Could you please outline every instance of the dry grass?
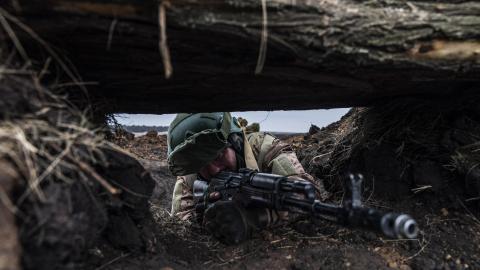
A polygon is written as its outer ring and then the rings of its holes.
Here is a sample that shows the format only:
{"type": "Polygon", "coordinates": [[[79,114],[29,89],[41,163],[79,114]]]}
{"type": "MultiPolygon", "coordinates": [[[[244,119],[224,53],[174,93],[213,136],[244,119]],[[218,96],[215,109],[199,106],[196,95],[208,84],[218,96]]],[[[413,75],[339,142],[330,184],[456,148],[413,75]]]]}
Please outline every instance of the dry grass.
{"type": "MultiPolygon", "coordinates": [[[[365,152],[370,155],[386,155],[375,150],[384,147],[395,150],[389,158],[397,160],[403,165],[402,174],[411,173],[412,166],[416,166],[418,161],[432,161],[445,170],[445,174],[449,173],[464,177],[472,177],[478,180],[480,159],[480,123],[477,119],[480,115],[474,99],[467,97],[445,102],[428,102],[417,100],[397,100],[369,108],[355,109],[340,121],[314,135],[311,139],[297,146],[297,153],[308,171],[325,180],[328,187],[333,191],[341,189],[338,180],[343,173],[348,170],[352,162],[361,165],[362,156],[365,152]]],[[[411,187],[418,191],[426,191],[428,185],[424,184],[411,187]]]]}
{"type": "MultiPolygon", "coordinates": [[[[38,110],[30,113],[24,113],[20,116],[10,115],[8,119],[0,122],[0,159],[10,161],[17,170],[26,188],[15,203],[20,204],[30,195],[34,195],[37,200],[44,201],[45,196],[40,188],[45,181],[62,181],[69,183],[76,181],[90,181],[95,180],[112,193],[119,193],[93,170],[90,164],[98,164],[107,165],[108,163],[103,154],[104,149],[117,149],[117,147],[104,140],[96,131],[91,129],[85,115],[68,106],[62,99],[51,94],[45,89],[41,89],[44,99],[37,99],[38,110]]],[[[34,87],[29,91],[35,91],[34,87]]]]}
{"type": "Polygon", "coordinates": [[[5,194],[0,193],[1,201],[5,203],[18,206],[28,199],[41,202],[46,200],[42,187],[48,181],[61,181],[67,183],[82,181],[86,183],[97,182],[113,195],[120,191],[111,186],[108,182],[95,172],[94,166],[107,166],[108,162],[103,153],[106,149],[121,151],[118,147],[104,140],[99,129],[93,129],[88,119],[86,111],[81,111],[69,102],[67,97],[61,95],[50,88],[42,86],[42,80],[46,74],[50,74],[50,70],[61,70],[60,74],[51,82],[56,85],[60,81],[65,80],[69,85],[64,87],[81,91],[85,87],[72,67],[43,40],[27,26],[0,7],[0,18],[2,43],[0,43],[2,63],[0,65],[0,92],[2,96],[0,103],[0,160],[5,161],[9,164],[18,172],[19,178],[18,184],[23,192],[14,200],[5,194]],[[17,35],[14,31],[23,31],[49,56],[43,65],[38,66],[29,56],[17,35]]]}

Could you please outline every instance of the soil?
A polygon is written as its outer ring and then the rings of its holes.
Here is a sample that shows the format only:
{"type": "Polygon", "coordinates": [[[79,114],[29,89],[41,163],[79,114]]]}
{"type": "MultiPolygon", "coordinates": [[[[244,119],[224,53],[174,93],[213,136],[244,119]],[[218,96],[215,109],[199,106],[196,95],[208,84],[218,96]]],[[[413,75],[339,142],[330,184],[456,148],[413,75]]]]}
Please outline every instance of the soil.
{"type": "Polygon", "coordinates": [[[166,160],[166,156],[167,140],[165,135],[158,135],[158,132],[152,130],[146,133],[145,135],[136,137],[134,134],[124,130],[125,129],[116,129],[113,137],[113,141],[118,145],[136,155],[144,159],[162,161],[166,160]]]}
{"type": "Polygon", "coordinates": [[[115,150],[103,149],[102,158],[108,159],[108,164],[95,164],[95,171],[116,188],[123,190],[120,194],[113,196],[100,186],[94,182],[75,181],[71,183],[63,181],[48,181],[41,186],[47,200],[40,203],[30,195],[19,208],[22,214],[19,220],[19,231],[23,254],[22,261],[24,269],[79,269],[84,267],[87,250],[101,243],[108,243],[108,245],[119,249],[142,250],[150,244],[147,238],[148,230],[143,230],[142,226],[151,223],[152,217],[149,207],[149,199],[155,184],[150,174],[146,173],[143,167],[136,158],[126,153],[115,150]]]}
{"type": "MultiPolygon", "coordinates": [[[[453,192],[449,195],[430,192],[411,193],[401,200],[379,196],[372,190],[366,190],[366,205],[390,211],[399,211],[408,213],[416,219],[421,230],[417,240],[390,240],[368,231],[354,230],[325,222],[312,223],[308,221],[303,221],[257,234],[250,240],[236,246],[225,246],[214,239],[194,223],[182,222],[169,215],[171,195],[176,178],[169,173],[165,159],[166,151],[165,144],[161,153],[155,152],[159,150],[139,144],[131,143],[125,148],[137,154],[140,161],[151,174],[157,184],[150,202],[150,209],[155,220],[141,228],[143,232],[148,231],[149,238],[146,248],[141,251],[132,251],[128,249],[114,249],[106,242],[100,243],[90,250],[86,269],[251,269],[480,269],[480,225],[478,209],[464,202],[464,198],[453,192]],[[153,151],[139,151],[139,148],[153,151]]],[[[286,139],[291,143],[299,147],[312,135],[286,139]]],[[[157,141],[165,141],[165,136],[159,135],[157,141]]],[[[144,142],[152,139],[140,138],[134,140],[144,142]]],[[[339,197],[334,195],[331,200],[337,201],[339,197]]],[[[342,123],[333,126],[338,130],[342,123]]]]}

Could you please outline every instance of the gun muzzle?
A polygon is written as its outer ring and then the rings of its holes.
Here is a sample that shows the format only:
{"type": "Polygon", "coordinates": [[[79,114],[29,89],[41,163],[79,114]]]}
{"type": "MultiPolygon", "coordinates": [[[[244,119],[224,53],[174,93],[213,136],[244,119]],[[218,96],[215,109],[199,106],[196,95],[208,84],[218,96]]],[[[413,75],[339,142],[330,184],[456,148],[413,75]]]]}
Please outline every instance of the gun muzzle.
{"type": "Polygon", "coordinates": [[[418,226],[416,222],[413,218],[408,215],[404,214],[400,214],[388,213],[383,216],[381,222],[381,228],[384,234],[389,237],[393,238],[402,239],[402,238],[407,239],[413,239],[417,237],[418,231],[418,226]]]}

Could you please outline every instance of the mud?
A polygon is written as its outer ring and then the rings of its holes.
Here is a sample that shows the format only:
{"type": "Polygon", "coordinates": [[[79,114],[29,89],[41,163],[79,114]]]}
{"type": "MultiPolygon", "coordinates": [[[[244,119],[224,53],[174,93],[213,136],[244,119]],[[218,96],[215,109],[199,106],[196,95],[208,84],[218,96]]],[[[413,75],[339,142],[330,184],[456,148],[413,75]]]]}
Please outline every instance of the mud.
{"type": "Polygon", "coordinates": [[[27,203],[21,207],[28,214],[21,224],[21,241],[23,248],[23,262],[25,269],[46,269],[73,268],[81,266],[87,248],[92,246],[95,240],[105,227],[108,221],[104,207],[96,203],[97,198],[92,198],[89,190],[82,183],[67,185],[58,183],[45,186],[45,192],[48,196],[48,200],[41,204],[34,202],[27,203]]]}
{"type": "Polygon", "coordinates": [[[119,195],[114,197],[93,181],[89,182],[77,181],[71,183],[59,181],[51,181],[42,185],[42,190],[46,197],[46,201],[39,201],[32,197],[28,197],[26,201],[20,205],[20,212],[24,214],[19,221],[20,227],[20,239],[23,249],[23,265],[25,269],[79,269],[85,267],[85,258],[90,250],[100,243],[107,244],[115,248],[136,251],[145,250],[149,240],[144,237],[147,233],[140,228],[152,220],[148,202],[152,192],[154,184],[150,174],[146,173],[141,164],[133,157],[121,152],[105,150],[103,154],[108,161],[108,166],[97,165],[96,170],[101,176],[123,192],[119,195]]]}

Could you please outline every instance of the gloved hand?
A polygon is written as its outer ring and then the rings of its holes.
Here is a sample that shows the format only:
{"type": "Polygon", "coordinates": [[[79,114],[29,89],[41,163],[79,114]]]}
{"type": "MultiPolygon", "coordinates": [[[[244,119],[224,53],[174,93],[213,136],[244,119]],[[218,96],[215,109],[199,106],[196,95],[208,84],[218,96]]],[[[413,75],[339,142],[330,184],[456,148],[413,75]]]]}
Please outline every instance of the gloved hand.
{"type": "Polygon", "coordinates": [[[251,237],[251,234],[254,229],[253,225],[249,219],[251,219],[245,209],[240,205],[232,201],[217,201],[204,211],[203,223],[205,228],[211,233],[220,241],[226,244],[237,244],[251,237]]]}

